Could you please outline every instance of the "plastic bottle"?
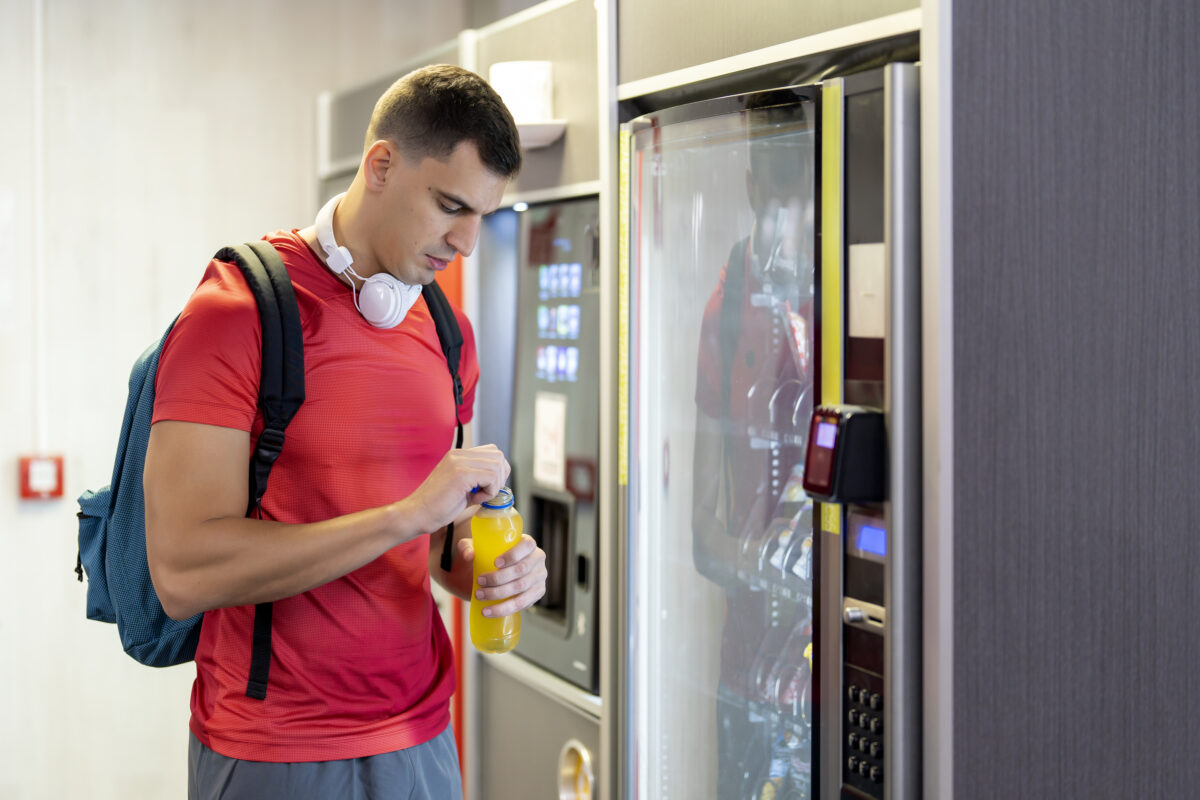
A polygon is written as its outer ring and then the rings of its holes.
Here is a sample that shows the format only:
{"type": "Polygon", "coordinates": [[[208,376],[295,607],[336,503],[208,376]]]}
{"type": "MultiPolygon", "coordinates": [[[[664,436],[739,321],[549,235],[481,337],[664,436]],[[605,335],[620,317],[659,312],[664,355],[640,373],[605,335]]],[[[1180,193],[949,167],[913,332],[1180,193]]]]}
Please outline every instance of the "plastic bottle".
{"type": "Polygon", "coordinates": [[[472,643],[480,652],[496,654],[509,652],[517,645],[521,629],[521,612],[502,617],[483,617],[482,610],[503,600],[482,601],[474,596],[480,574],[495,570],[495,559],[516,545],[522,537],[523,525],[521,516],[513,506],[513,493],[505,487],[493,498],[483,503],[481,510],[471,519],[471,532],[474,551],[472,594],[469,625],[472,643]]]}

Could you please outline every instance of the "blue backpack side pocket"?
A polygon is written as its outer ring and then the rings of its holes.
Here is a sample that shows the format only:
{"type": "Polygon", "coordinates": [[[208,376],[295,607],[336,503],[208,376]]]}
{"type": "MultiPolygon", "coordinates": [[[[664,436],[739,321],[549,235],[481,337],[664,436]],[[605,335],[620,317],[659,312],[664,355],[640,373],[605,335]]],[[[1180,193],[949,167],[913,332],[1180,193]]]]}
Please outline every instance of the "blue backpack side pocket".
{"type": "Polygon", "coordinates": [[[79,580],[83,581],[85,571],[87,579],[86,614],[89,619],[111,623],[116,623],[116,612],[111,602],[104,565],[107,522],[111,511],[110,505],[112,494],[110,487],[106,486],[98,490],[87,490],[78,499],[80,510],[77,515],[79,520],[78,542],[79,546],[79,580]]]}

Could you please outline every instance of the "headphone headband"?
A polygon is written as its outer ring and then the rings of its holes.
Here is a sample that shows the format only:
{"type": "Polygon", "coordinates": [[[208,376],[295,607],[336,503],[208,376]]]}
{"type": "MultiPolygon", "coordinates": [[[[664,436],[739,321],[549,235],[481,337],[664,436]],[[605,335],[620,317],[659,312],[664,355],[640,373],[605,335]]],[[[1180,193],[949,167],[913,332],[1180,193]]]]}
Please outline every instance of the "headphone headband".
{"type": "Polygon", "coordinates": [[[333,219],[335,210],[345,193],[343,192],[331,198],[319,211],[315,221],[316,236],[320,245],[325,253],[329,268],[338,274],[343,274],[353,265],[353,259],[348,249],[338,244],[334,236],[333,227],[333,219]]]}

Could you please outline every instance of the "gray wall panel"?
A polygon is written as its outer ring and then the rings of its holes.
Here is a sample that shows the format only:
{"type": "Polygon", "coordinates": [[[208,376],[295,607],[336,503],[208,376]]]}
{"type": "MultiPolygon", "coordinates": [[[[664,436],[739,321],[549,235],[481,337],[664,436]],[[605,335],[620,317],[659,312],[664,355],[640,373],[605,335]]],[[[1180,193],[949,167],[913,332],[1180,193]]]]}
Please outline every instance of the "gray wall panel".
{"type": "MultiPolygon", "coordinates": [[[[482,745],[477,755],[477,770],[480,777],[480,800],[541,800],[559,796],[559,757],[565,743],[573,739],[585,746],[590,753],[597,780],[602,780],[598,766],[600,727],[598,721],[564,705],[522,682],[492,667],[485,659],[481,659],[479,670],[479,735],[482,745]]],[[[500,658],[521,658],[511,654],[500,658]]]]}
{"type": "Polygon", "coordinates": [[[1003,3],[956,3],[953,14],[955,475],[954,796],[974,798],[1110,798],[1195,796],[1200,778],[1200,686],[1196,677],[1200,646],[1197,600],[1200,447],[1200,195],[1196,173],[1200,106],[1193,81],[1200,72],[1200,13],[1192,0],[1132,4],[1114,0],[1078,6],[1013,0],[1003,3]]]}
{"type": "Polygon", "coordinates": [[[626,83],[702,64],[919,7],[919,0],[858,0],[854,2],[782,2],[770,0],[618,0],[618,83],[626,83]]]}
{"type": "Polygon", "coordinates": [[[454,39],[402,63],[396,70],[359,85],[335,93],[331,104],[329,142],[329,158],[331,162],[340,162],[346,159],[356,160],[361,157],[367,128],[376,103],[381,95],[399,78],[411,71],[422,67],[441,63],[458,65],[460,61],[458,40],[454,39]]]}
{"type": "Polygon", "coordinates": [[[599,179],[599,154],[597,48],[596,12],[591,0],[577,1],[510,26],[502,25],[481,29],[478,44],[478,72],[486,78],[492,63],[517,60],[547,60],[552,62],[554,85],[552,102],[554,117],[568,120],[564,137],[548,147],[526,151],[522,171],[510,191],[523,192],[550,189],[599,179]]]}

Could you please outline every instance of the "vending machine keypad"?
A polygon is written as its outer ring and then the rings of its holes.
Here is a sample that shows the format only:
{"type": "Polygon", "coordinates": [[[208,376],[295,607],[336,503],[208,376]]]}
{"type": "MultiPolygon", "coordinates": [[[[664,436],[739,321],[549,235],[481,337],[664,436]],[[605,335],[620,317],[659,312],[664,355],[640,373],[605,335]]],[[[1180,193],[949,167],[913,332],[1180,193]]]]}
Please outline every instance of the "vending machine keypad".
{"type": "Polygon", "coordinates": [[[884,767],[884,724],[885,702],[881,676],[848,666],[844,675],[846,690],[843,702],[846,737],[843,743],[843,785],[857,790],[862,795],[849,795],[882,798],[884,767]]]}

